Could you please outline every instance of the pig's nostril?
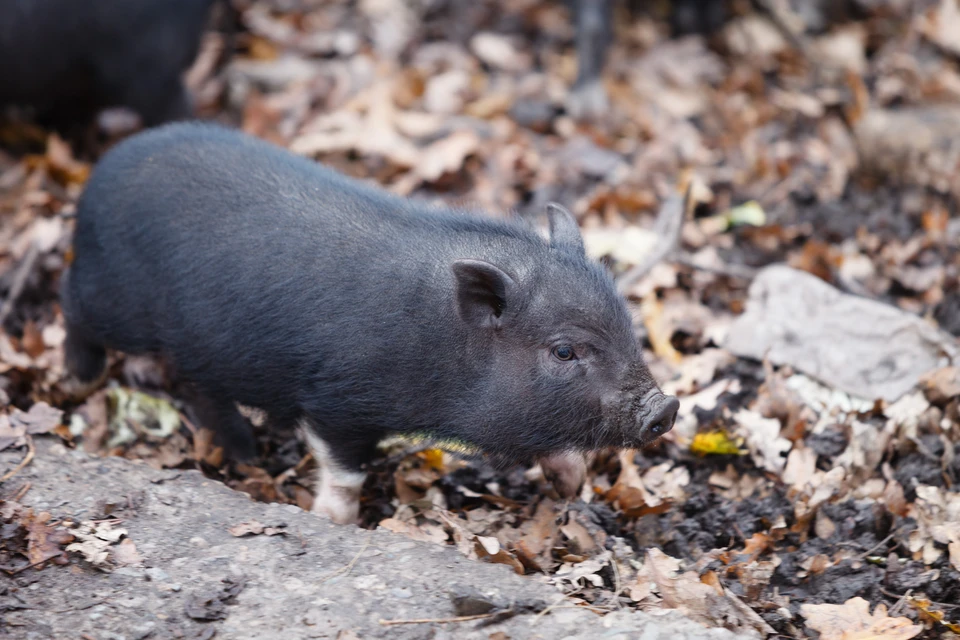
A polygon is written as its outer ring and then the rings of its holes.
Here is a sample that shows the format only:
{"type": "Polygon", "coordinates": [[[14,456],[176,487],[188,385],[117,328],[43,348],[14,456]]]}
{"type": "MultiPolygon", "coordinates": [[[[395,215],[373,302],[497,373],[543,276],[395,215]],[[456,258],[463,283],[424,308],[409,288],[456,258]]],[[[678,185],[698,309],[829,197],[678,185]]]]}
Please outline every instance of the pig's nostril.
{"type": "Polygon", "coordinates": [[[665,399],[657,411],[650,416],[646,423],[646,429],[650,435],[655,437],[660,436],[668,432],[673,427],[679,407],[679,401],[675,398],[671,397],[665,399]]]}

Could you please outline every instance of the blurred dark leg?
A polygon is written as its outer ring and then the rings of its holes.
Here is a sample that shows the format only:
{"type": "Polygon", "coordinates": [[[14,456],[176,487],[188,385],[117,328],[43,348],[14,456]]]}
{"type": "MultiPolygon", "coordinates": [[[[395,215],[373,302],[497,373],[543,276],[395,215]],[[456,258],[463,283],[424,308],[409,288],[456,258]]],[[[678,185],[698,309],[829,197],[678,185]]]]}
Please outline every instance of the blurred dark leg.
{"type": "Polygon", "coordinates": [[[595,119],[607,114],[608,102],[602,82],[602,75],[610,42],[613,36],[612,21],[613,0],[574,0],[574,22],[575,22],[578,75],[567,105],[568,110],[574,118],[595,119]]]}

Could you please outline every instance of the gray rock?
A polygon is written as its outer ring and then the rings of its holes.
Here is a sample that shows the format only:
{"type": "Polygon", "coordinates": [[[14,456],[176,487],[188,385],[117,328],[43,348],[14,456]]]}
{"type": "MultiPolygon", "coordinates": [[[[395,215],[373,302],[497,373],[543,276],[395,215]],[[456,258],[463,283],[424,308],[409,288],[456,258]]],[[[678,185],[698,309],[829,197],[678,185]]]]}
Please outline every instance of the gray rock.
{"type": "MultiPolygon", "coordinates": [[[[539,617],[535,613],[557,600],[558,592],[535,577],[518,577],[507,567],[468,560],[451,548],[416,542],[386,531],[365,531],[353,526],[338,526],[288,505],[258,503],[192,470],[173,476],[121,458],[98,459],[66,449],[47,437],[40,437],[35,460],[6,484],[7,496],[28,482],[32,484],[22,501],[25,505],[62,504],[53,510],[54,517],[74,517],[90,498],[128,505],[124,497],[136,491],[141,499],[133,506],[115,511],[148,567],[140,576],[96,570],[76,560],[68,566],[50,566],[38,572],[29,570],[18,576],[37,589],[19,588],[16,595],[32,608],[6,612],[4,631],[9,638],[92,637],[96,638],[201,637],[212,626],[217,637],[235,640],[357,637],[486,639],[498,630],[513,638],[617,639],[621,638],[719,640],[742,637],[723,629],[707,629],[673,611],[658,615],[624,610],[602,617],[583,609],[557,608],[539,617]],[[379,620],[445,619],[467,610],[482,610],[485,601],[497,608],[512,605],[518,614],[486,626],[488,620],[383,626],[379,620]],[[249,520],[286,523],[289,535],[235,538],[226,529],[249,520]],[[357,556],[351,571],[341,571],[357,556]]],[[[0,471],[14,467],[23,452],[9,449],[0,453],[0,471]]]]}

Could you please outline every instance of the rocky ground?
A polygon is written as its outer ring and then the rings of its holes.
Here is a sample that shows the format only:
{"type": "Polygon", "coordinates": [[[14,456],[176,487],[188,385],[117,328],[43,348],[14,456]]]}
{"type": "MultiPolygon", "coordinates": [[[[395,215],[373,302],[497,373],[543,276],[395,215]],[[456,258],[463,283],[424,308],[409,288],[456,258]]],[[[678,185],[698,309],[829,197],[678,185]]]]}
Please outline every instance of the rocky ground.
{"type": "MultiPolygon", "coordinates": [[[[709,640],[756,636],[705,628],[672,611],[647,614],[626,608],[605,616],[573,604],[542,580],[520,578],[504,566],[472,562],[454,550],[387,532],[333,525],[290,505],[257,503],[192,470],[155,470],[145,464],[87,456],[46,438],[38,439],[36,458],[17,478],[29,488],[20,503],[4,502],[4,518],[17,509],[35,551],[59,534],[74,539],[78,561],[40,571],[17,571],[0,588],[4,636],[29,639],[72,638],[107,640],[154,638],[340,638],[556,638],[665,639],[675,637],[709,640]]],[[[16,464],[16,456],[0,453],[2,464],[16,464]]]]}

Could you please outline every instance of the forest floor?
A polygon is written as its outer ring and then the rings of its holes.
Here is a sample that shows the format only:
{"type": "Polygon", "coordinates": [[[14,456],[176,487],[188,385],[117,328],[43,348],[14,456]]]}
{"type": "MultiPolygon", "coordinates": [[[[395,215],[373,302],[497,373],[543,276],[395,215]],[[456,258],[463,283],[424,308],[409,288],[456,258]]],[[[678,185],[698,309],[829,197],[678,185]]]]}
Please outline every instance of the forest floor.
{"type": "MultiPolygon", "coordinates": [[[[626,288],[648,361],[664,389],[682,399],[675,430],[646,451],[596,453],[579,500],[561,501],[535,466],[501,474],[441,450],[387,442],[363,492],[362,522],[547,580],[569,604],[600,612],[676,610],[706,625],[762,635],[885,638],[939,638],[960,636],[960,217],[960,11],[954,1],[852,0],[828,16],[817,3],[776,3],[775,19],[737,4],[729,23],[710,35],[670,38],[663,17],[652,12],[619,19],[605,77],[610,112],[596,122],[576,121],[565,110],[575,75],[573,28],[563,2],[478,0],[464,13],[455,2],[251,0],[242,4],[241,27],[230,40],[211,29],[189,78],[201,113],[406,196],[535,216],[552,200],[570,207],[581,223],[588,251],[628,280],[659,247],[667,255],[626,288]],[[673,196],[691,194],[677,238],[670,237],[673,196]]],[[[109,384],[78,406],[62,391],[64,330],[55,290],[66,261],[77,198],[99,152],[124,135],[127,119],[108,113],[94,149],[78,149],[33,126],[3,127],[3,146],[28,152],[0,152],[0,450],[4,452],[0,570],[23,576],[93,562],[81,551],[62,551],[83,532],[26,510],[29,467],[15,463],[51,437],[90,453],[142,460],[156,469],[199,471],[259,500],[310,507],[313,464],[302,442],[272,435],[253,411],[262,456],[256,465],[228,465],[159,362],[113,353],[109,384]],[[36,530],[55,542],[38,547],[36,530]]]]}

